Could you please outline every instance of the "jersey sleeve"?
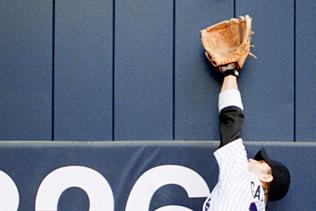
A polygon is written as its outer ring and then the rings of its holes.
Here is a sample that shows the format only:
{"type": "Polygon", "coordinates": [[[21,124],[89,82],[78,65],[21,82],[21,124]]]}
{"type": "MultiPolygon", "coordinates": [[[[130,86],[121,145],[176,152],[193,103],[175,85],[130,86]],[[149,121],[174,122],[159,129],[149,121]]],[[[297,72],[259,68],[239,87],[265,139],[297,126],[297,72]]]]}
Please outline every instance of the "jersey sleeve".
{"type": "Polygon", "coordinates": [[[247,153],[243,144],[242,139],[238,139],[218,149],[213,153],[217,161],[219,168],[219,174],[218,183],[222,190],[227,190],[235,184],[236,184],[241,177],[249,173],[247,157],[247,153]]]}
{"type": "Polygon", "coordinates": [[[241,138],[241,131],[244,121],[243,104],[242,104],[240,92],[237,90],[226,90],[228,91],[221,92],[219,96],[219,106],[218,104],[219,112],[219,119],[220,141],[220,147],[221,147],[231,142],[240,138],[241,138]]]}

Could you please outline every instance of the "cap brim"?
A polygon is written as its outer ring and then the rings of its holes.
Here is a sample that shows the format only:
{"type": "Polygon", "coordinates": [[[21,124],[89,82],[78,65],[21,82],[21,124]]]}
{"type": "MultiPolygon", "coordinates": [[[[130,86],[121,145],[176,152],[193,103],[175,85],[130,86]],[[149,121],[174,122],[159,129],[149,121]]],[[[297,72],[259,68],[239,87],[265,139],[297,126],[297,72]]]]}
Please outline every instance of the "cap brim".
{"type": "Polygon", "coordinates": [[[260,160],[264,160],[272,169],[272,171],[274,166],[284,165],[279,162],[272,159],[271,159],[264,148],[262,148],[262,149],[258,151],[254,158],[254,159],[259,161],[260,160]]]}
{"type": "Polygon", "coordinates": [[[264,148],[263,148],[257,152],[254,158],[254,159],[260,161],[258,160],[263,160],[267,162],[271,160],[267,153],[266,152],[264,148]]]}

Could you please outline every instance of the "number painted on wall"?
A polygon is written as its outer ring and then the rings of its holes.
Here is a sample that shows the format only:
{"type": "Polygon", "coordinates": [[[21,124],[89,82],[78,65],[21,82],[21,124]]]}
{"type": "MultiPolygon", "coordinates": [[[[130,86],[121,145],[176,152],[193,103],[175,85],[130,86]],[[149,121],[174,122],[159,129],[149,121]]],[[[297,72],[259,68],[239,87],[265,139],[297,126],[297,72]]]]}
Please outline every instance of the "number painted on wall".
{"type": "MultiPolygon", "coordinates": [[[[113,192],[109,182],[105,177],[95,170],[84,166],[65,166],[57,169],[48,174],[43,180],[38,189],[35,200],[35,211],[57,211],[58,203],[59,199],[63,192],[69,188],[76,187],[81,188],[88,196],[90,206],[89,211],[114,211],[115,207],[115,202],[113,192]]],[[[210,192],[207,184],[203,178],[196,172],[189,168],[178,165],[161,165],[148,170],[141,175],[135,183],[129,195],[126,205],[125,211],[148,211],[151,200],[155,192],[162,186],[173,184],[181,186],[187,193],[189,198],[202,197],[207,197],[210,192]]],[[[0,170],[0,194],[6,197],[5,203],[0,204],[0,210],[17,211],[19,206],[19,192],[13,180],[5,173],[0,170]]],[[[154,211],[193,211],[189,208],[177,205],[168,205],[157,209],[154,211]]]]}

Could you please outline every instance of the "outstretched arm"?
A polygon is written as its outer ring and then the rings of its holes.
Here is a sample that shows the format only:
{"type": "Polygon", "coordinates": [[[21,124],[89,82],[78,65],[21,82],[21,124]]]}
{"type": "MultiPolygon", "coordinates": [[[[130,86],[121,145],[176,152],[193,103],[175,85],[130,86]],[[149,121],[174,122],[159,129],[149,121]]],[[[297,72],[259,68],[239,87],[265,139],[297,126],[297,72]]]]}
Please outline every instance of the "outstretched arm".
{"type": "Polygon", "coordinates": [[[222,90],[219,97],[220,126],[221,138],[221,147],[235,140],[240,138],[241,130],[243,123],[244,116],[243,115],[243,108],[237,82],[237,77],[239,76],[239,72],[243,67],[248,55],[252,55],[250,52],[252,29],[251,31],[252,19],[249,15],[237,17],[213,25],[205,29],[201,30],[201,41],[205,50],[205,54],[208,59],[216,69],[218,72],[222,73],[225,78],[222,86],[222,90]]]}
{"type": "Polygon", "coordinates": [[[219,95],[219,118],[220,140],[220,147],[221,147],[231,142],[241,138],[241,129],[243,125],[244,120],[243,107],[240,92],[238,86],[237,77],[233,75],[229,75],[224,77],[223,83],[222,85],[221,92],[219,95]]]}

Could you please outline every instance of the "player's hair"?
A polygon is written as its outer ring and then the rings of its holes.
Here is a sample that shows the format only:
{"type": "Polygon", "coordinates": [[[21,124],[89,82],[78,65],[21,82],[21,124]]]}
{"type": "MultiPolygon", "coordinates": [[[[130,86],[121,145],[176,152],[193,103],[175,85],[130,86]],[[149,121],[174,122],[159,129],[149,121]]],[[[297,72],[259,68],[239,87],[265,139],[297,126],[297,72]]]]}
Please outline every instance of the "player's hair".
{"type": "Polygon", "coordinates": [[[264,199],[265,203],[267,203],[269,196],[270,182],[269,183],[265,182],[260,182],[262,183],[262,187],[264,192],[264,199]]]}

